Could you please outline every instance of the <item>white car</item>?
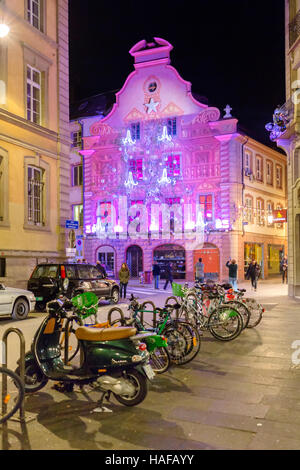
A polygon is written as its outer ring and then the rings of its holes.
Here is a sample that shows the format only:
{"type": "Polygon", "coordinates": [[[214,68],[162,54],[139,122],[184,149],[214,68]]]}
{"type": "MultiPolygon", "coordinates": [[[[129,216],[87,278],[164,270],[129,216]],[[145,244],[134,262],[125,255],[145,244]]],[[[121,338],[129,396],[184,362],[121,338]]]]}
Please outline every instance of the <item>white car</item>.
{"type": "Polygon", "coordinates": [[[0,315],[6,315],[10,314],[14,320],[22,320],[27,317],[29,312],[34,310],[36,300],[34,295],[31,291],[16,288],[6,287],[0,283],[0,315]]]}

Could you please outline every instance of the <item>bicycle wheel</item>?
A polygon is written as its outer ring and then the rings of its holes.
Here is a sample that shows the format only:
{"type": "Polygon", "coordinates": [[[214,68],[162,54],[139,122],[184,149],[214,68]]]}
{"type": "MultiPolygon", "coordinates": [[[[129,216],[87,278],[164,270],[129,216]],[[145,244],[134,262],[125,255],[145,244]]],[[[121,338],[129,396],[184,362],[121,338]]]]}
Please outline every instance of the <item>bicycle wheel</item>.
{"type": "Polygon", "coordinates": [[[241,332],[243,328],[243,322],[241,316],[237,310],[227,305],[223,305],[218,307],[210,316],[208,320],[208,329],[212,335],[217,339],[221,341],[230,341],[236,338],[241,332]]]}
{"type": "Polygon", "coordinates": [[[237,300],[234,300],[226,302],[227,303],[239,312],[242,318],[243,324],[243,329],[247,327],[249,323],[251,313],[247,305],[244,303],[237,300]]]}
{"type": "MultiPolygon", "coordinates": [[[[59,342],[61,350],[61,355],[62,359],[65,363],[73,360],[78,353],[80,349],[79,343],[75,334],[76,330],[73,325],[73,320],[67,327],[67,323],[63,326],[61,333],[60,342],[59,342]],[[66,335],[68,335],[68,346],[66,352],[66,335]]],[[[82,326],[83,322],[80,320],[78,320],[78,324],[82,326]]]]}
{"type": "Polygon", "coordinates": [[[166,372],[169,368],[171,364],[171,360],[170,355],[167,348],[165,347],[159,347],[161,348],[156,348],[150,355],[149,361],[152,368],[157,374],[160,374],[166,372]]]}
{"type": "Polygon", "coordinates": [[[196,328],[192,325],[186,322],[180,321],[182,320],[172,321],[172,324],[166,326],[162,333],[167,338],[168,344],[168,349],[172,362],[178,365],[184,365],[193,360],[200,350],[201,342],[200,337],[196,328]]]}
{"type": "Polygon", "coordinates": [[[20,376],[8,369],[0,367],[0,376],[2,392],[1,408],[0,413],[0,424],[5,422],[18,411],[21,406],[23,398],[25,393],[24,386],[21,381],[20,376]],[[3,380],[4,382],[4,388],[3,385],[3,380]]]}
{"type": "Polygon", "coordinates": [[[250,318],[248,323],[247,328],[251,328],[255,327],[261,322],[263,315],[264,310],[261,304],[260,304],[254,299],[248,298],[243,299],[250,312],[250,318]]]}

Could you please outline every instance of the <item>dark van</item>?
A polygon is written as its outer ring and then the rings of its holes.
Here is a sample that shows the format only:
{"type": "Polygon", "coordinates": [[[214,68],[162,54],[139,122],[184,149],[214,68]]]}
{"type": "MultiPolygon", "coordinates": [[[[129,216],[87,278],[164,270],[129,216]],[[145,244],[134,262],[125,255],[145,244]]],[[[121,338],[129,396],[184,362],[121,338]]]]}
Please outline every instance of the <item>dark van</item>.
{"type": "Polygon", "coordinates": [[[27,289],[35,294],[36,302],[36,310],[44,311],[47,302],[55,298],[61,293],[69,298],[73,297],[77,289],[93,292],[97,295],[99,299],[105,299],[115,304],[119,302],[119,287],[115,280],[105,278],[101,272],[94,265],[84,264],[68,263],[48,264],[38,264],[35,268],[27,284],[27,289]]]}

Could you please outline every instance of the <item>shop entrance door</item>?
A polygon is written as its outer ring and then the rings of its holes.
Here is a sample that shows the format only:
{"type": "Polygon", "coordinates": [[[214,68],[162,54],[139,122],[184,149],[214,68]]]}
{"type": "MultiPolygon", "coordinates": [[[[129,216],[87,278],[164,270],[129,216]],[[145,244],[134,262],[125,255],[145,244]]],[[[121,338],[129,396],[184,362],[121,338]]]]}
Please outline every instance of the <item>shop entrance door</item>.
{"type": "Polygon", "coordinates": [[[212,279],[210,280],[217,281],[219,278],[220,262],[220,258],[219,249],[214,245],[205,243],[202,249],[194,250],[194,277],[195,275],[195,265],[201,257],[204,265],[204,276],[205,280],[212,279]]]}
{"type": "Polygon", "coordinates": [[[139,277],[139,273],[143,271],[143,254],[142,250],[139,246],[135,245],[128,247],[126,254],[126,262],[129,268],[130,273],[131,277],[135,278],[139,277]]]}

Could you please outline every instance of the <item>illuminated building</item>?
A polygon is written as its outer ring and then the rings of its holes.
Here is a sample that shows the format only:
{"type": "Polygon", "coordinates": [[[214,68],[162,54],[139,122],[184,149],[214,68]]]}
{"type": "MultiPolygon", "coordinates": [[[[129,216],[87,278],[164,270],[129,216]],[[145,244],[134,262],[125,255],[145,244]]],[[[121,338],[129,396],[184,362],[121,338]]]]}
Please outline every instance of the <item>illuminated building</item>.
{"type": "MultiPolygon", "coordinates": [[[[254,257],[260,262],[264,277],[279,273],[279,263],[286,249],[286,223],[273,223],[273,209],[286,209],[286,160],[284,155],[239,132],[238,120],[231,115],[231,108],[227,104],[223,113],[192,94],[190,82],[184,81],[170,62],[171,44],[158,37],[152,42],[140,41],[129,52],[134,58],[134,69],[116,96],[112,109],[101,116],[86,112],[79,120],[82,127],[83,200],[85,246],[84,257],[93,262],[99,259],[110,265],[115,274],[124,260],[128,262],[133,277],[137,277],[140,272],[151,271],[155,261],[163,266],[168,262],[172,262],[174,278],[190,280],[194,278],[194,266],[200,256],[204,260],[206,278],[228,279],[227,259],[235,258],[239,266],[239,278],[244,279],[244,266],[254,257]]],[[[80,108],[74,118],[80,117],[80,108]]]]}

